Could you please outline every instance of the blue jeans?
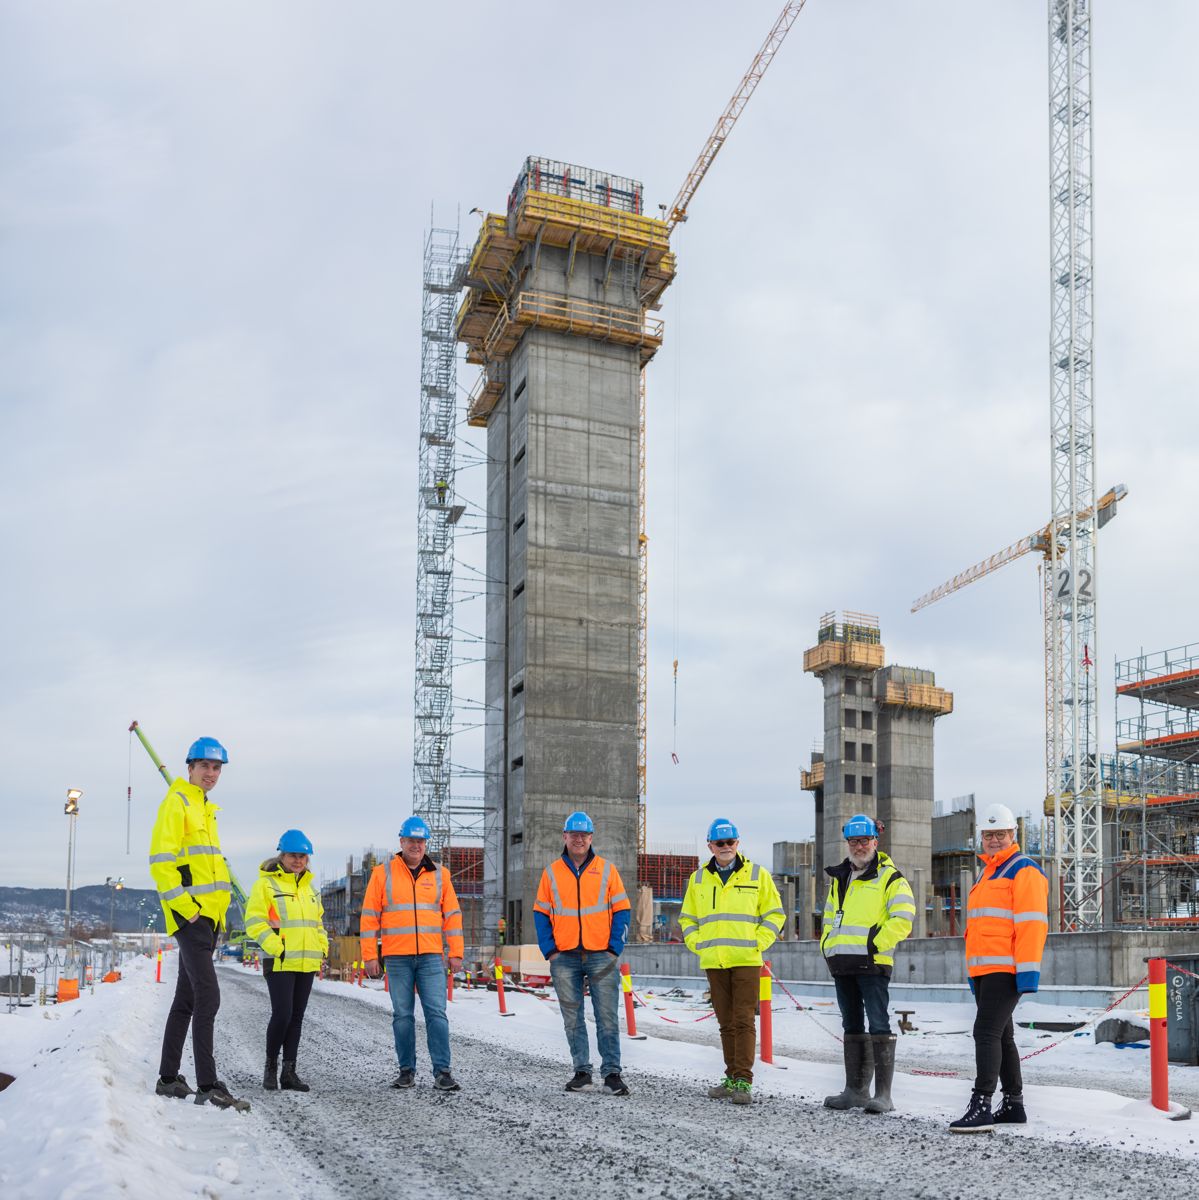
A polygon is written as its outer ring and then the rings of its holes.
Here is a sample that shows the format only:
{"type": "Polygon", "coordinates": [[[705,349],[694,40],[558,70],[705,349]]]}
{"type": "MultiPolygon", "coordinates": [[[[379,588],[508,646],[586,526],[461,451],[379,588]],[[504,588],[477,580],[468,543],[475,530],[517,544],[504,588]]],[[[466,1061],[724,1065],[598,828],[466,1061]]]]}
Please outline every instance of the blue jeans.
{"type": "Polygon", "coordinates": [[[440,953],[424,953],[415,955],[386,956],[384,960],[393,1012],[392,1023],[397,1060],[401,1069],[416,1070],[415,1021],[415,993],[419,993],[426,1030],[427,1043],[434,1076],[450,1069],[449,1025],[446,1011],[447,989],[444,960],[440,953]]]}
{"type": "Polygon", "coordinates": [[[891,1035],[888,1013],[889,991],[889,977],[882,974],[834,975],[836,995],[842,1018],[844,1032],[848,1034],[861,1034],[866,1032],[864,1013],[869,1023],[869,1034],[874,1035],[891,1035]]]}
{"type": "Polygon", "coordinates": [[[616,957],[606,951],[563,951],[554,955],[549,963],[575,1071],[592,1073],[589,1044],[584,1015],[583,989],[584,977],[588,982],[596,1025],[596,1037],[601,1062],[600,1073],[604,1076],[621,1072],[619,1029],[618,1024],[619,963],[616,957]]]}

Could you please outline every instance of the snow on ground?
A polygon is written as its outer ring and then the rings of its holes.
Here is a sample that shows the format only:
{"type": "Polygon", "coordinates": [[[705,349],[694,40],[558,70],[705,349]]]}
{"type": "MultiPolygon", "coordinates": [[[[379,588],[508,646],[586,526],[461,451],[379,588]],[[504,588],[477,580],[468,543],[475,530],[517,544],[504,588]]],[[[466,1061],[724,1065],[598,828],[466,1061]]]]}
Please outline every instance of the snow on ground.
{"type": "MultiPolygon", "coordinates": [[[[127,964],[124,978],[68,1004],[0,1012],[0,1068],[17,1079],[0,1097],[0,1196],[42,1200],[162,1196],[199,1197],[372,1196],[396,1169],[434,1196],[494,1188],[582,1190],[580,1171],[645,1196],[877,1195],[883,1186],[893,1196],[953,1194],[966,1178],[973,1194],[990,1194],[981,1172],[995,1169],[997,1195],[1011,1152],[991,1153],[992,1139],[949,1136],[944,1124],[964,1111],[973,1070],[968,1006],[912,1004],[917,1031],[900,1039],[895,1094],[900,1113],[878,1118],[825,1111],[819,1101],[842,1086],[836,1005],[796,994],[796,1002],[775,992],[776,1065],[757,1068],[755,1107],[738,1111],[703,1099],[700,1090],[722,1074],[715,1022],[695,998],[644,995],[637,1019],[647,1041],[623,1040],[624,1069],[633,1094],[627,1101],[561,1091],[571,1067],[553,997],[508,993],[509,1018],[499,1016],[495,993],[457,990],[450,1010],[459,1096],[432,1093],[422,1035],[418,1036],[420,1088],[395,1094],[389,999],[380,987],[318,982],[307,1019],[299,1066],[314,1087],[310,1095],[265,1094],[259,1086],[267,1003],[261,977],[235,964],[221,968],[223,1003],[217,1027],[218,1067],[229,1086],[254,1104],[245,1116],[153,1095],[161,1029],[173,989],[175,956],[168,953],[161,986],[148,958],[127,964]]],[[[1166,1120],[1148,1106],[1148,1052],[1094,1044],[1093,1038],[1020,1029],[1020,1053],[1053,1046],[1024,1064],[1030,1126],[1005,1128],[992,1138],[1019,1139],[1021,1169],[1088,1195],[1133,1195],[1159,1179],[1177,1190],[1199,1184],[1199,1122],[1166,1120]]],[[[1018,1020],[1090,1020],[1097,1012],[1025,1002],[1017,1010],[1018,1020]]],[[[1172,1095],[1199,1099],[1199,1069],[1171,1065],[1172,1095]]]]}

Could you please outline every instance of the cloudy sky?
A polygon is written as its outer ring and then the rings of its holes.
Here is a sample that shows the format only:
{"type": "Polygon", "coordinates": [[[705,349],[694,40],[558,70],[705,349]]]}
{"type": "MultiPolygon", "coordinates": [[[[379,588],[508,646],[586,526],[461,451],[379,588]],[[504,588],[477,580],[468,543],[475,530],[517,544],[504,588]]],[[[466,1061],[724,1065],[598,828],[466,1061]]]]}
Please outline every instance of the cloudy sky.
{"type": "MultiPolygon", "coordinates": [[[[308,830],[330,877],[366,845],[389,846],[411,805],[413,615],[421,250],[430,214],[474,237],[472,207],[501,208],[523,158],[532,152],[643,179],[650,204],[670,201],[781,4],[611,0],[604,14],[560,2],[427,4],[279,2],[6,4],[0,14],[0,531],[5,559],[0,657],[0,884],[56,885],[66,872],[65,788],[84,789],[75,877],[84,884],[118,873],[146,886],[145,848],[162,783],[125,731],[135,717],[173,767],[197,734],[222,738],[233,760],[218,791],[226,849],[243,876],[289,825],[308,830]],[[132,781],[132,855],[126,856],[126,789],[132,781]]],[[[810,0],[675,237],[681,273],[664,306],[668,342],[650,370],[650,845],[693,845],[711,815],[736,814],[755,857],[813,827],[798,773],[820,731],[820,686],[801,666],[823,611],[848,608],[879,614],[890,661],[933,668],[957,705],[937,729],[937,797],[970,792],[1032,811],[1043,794],[1041,622],[1036,564],[1030,558],[913,617],[911,598],[1045,522],[1049,514],[1047,4],[810,0]],[[671,660],[678,641],[678,732],[672,726],[671,660]]],[[[1101,538],[1099,662],[1104,746],[1113,742],[1112,660],[1196,639],[1192,519],[1199,493],[1193,395],[1199,282],[1194,134],[1199,8],[1188,0],[1099,0],[1095,29],[1098,485],[1127,485],[1131,497],[1101,538]]],[[[466,500],[482,496],[482,468],[465,468],[458,481],[466,500]]],[[[461,737],[454,759],[478,767],[479,738],[461,737]]],[[[480,698],[477,677],[463,673],[462,715],[480,698]]],[[[463,602],[458,624],[480,628],[481,602],[463,602]]]]}

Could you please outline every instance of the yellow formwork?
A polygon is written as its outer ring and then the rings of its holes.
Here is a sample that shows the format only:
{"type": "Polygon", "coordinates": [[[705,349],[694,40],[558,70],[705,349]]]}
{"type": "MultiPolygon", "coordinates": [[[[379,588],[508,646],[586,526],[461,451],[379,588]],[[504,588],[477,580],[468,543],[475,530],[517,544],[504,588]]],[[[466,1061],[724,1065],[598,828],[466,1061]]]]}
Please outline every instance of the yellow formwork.
{"type": "MultiPolygon", "coordinates": [[[[458,311],[455,321],[455,334],[457,339],[467,344],[468,351],[481,348],[483,342],[494,323],[501,307],[502,302],[486,292],[469,289],[458,311]]],[[[467,361],[471,361],[469,352],[467,361]]]]}
{"type": "Polygon", "coordinates": [[[501,294],[507,290],[506,274],[520,248],[520,241],[508,233],[508,220],[499,214],[489,213],[485,217],[469,262],[467,272],[468,283],[482,284],[501,294]]]}
{"type": "Polygon", "coordinates": [[[953,697],[952,693],[933,685],[904,683],[892,681],[887,681],[879,703],[931,712],[937,715],[944,715],[953,711],[953,697]]]}
{"type": "Polygon", "coordinates": [[[835,666],[845,666],[867,669],[878,669],[884,665],[885,650],[882,644],[856,641],[829,641],[823,642],[805,651],[803,668],[805,672],[818,674],[835,666]]]}
{"type": "Polygon", "coordinates": [[[801,769],[801,790],[813,791],[823,786],[825,781],[825,765],[823,760],[812,764],[811,770],[801,769]]]}
{"type": "Polygon", "coordinates": [[[490,415],[503,393],[504,384],[501,380],[493,379],[486,373],[482,371],[469,397],[467,408],[467,424],[476,427],[486,427],[490,415]]]}
{"type": "Polygon", "coordinates": [[[507,359],[527,328],[535,326],[573,335],[638,347],[642,365],[650,360],[662,343],[664,326],[660,319],[647,317],[639,310],[545,293],[527,291],[519,293],[513,306],[502,308],[483,343],[482,352],[487,361],[507,359]]]}
{"type": "Polygon", "coordinates": [[[669,251],[669,229],[664,221],[576,199],[531,190],[522,198],[513,215],[513,230],[520,241],[532,242],[540,235],[542,243],[567,247],[574,240],[577,251],[589,253],[605,253],[612,243],[646,253],[646,263],[658,264],[669,251]]]}

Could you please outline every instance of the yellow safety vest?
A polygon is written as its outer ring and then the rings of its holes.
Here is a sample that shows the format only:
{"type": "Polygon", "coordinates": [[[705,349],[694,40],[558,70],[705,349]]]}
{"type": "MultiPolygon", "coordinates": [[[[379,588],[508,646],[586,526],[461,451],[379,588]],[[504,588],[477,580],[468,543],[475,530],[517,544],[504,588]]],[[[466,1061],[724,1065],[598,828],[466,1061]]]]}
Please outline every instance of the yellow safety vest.
{"type": "Polygon", "coordinates": [[[216,815],[220,808],[211,803],[203,789],[177,777],[160,805],[151,838],[149,858],[150,872],[155,882],[169,935],[194,915],[209,917],[221,929],[231,898],[230,876],[220,846],[216,815]]]}
{"type": "Polygon", "coordinates": [[[722,884],[713,860],[692,874],[682,905],[680,923],[687,947],[699,955],[701,969],[762,965],[762,954],[779,936],[786,918],[777,888],[769,872],[739,855],[727,883],[722,884]]]}
{"type": "Polygon", "coordinates": [[[825,870],[832,878],[824,910],[820,946],[832,975],[868,974],[891,974],[894,947],[910,934],[916,913],[913,894],[907,881],[886,854],[879,850],[874,864],[859,878],[851,879],[852,867],[848,860],[825,870]]]}
{"type": "Polygon", "coordinates": [[[260,873],[248,898],[246,912],[246,933],[257,941],[266,956],[275,959],[274,970],[315,973],[328,952],[328,940],[323,924],[323,906],[319,890],[310,871],[306,871],[298,878],[283,866],[280,858],[272,857],[261,864],[260,873]]]}

